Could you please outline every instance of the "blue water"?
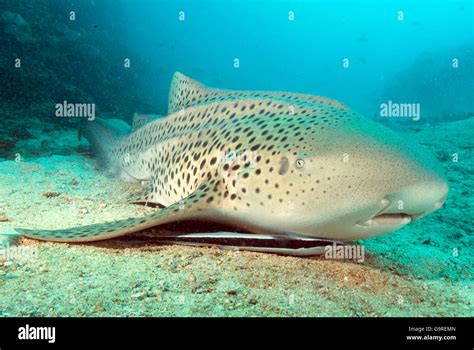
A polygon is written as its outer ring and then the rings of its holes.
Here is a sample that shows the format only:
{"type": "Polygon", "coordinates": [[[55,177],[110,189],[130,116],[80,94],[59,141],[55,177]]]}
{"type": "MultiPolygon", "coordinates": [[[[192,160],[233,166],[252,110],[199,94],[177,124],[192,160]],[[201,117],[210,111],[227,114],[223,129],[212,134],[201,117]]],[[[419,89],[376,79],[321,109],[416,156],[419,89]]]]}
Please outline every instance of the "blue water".
{"type": "Polygon", "coordinates": [[[421,0],[399,1],[297,1],[204,0],[200,1],[136,0],[84,0],[79,2],[54,0],[42,0],[33,4],[26,1],[3,0],[0,10],[1,53],[0,58],[0,74],[11,85],[1,92],[0,99],[19,104],[19,108],[29,108],[46,116],[54,103],[65,101],[95,103],[100,114],[130,120],[135,111],[166,114],[169,82],[173,73],[179,71],[210,86],[231,89],[281,90],[317,94],[340,100],[353,109],[370,117],[378,117],[381,102],[421,103],[423,116],[421,122],[467,118],[472,114],[474,97],[474,30],[472,1],[429,1],[421,0]],[[12,66],[15,58],[22,58],[22,70],[12,66]],[[124,59],[130,59],[130,67],[124,68],[124,59]],[[70,17],[71,10],[76,13],[73,21],[70,17]],[[239,59],[239,68],[235,67],[235,59],[239,59]]]}
{"type": "MultiPolygon", "coordinates": [[[[125,39],[133,55],[144,56],[156,73],[142,80],[143,97],[162,108],[166,105],[168,83],[173,72],[179,70],[209,85],[225,88],[300,91],[329,96],[343,101],[353,108],[368,115],[376,114],[380,102],[388,97],[393,100],[402,99],[406,102],[433,103],[433,95],[447,95],[463,94],[467,96],[457,107],[460,113],[472,111],[473,89],[473,6],[471,1],[219,1],[123,1],[118,1],[124,14],[122,19],[128,34],[125,39]],[[437,77],[444,91],[417,91],[410,96],[404,94],[404,87],[390,92],[390,96],[384,96],[385,89],[400,78],[417,85],[421,77],[404,75],[404,70],[413,65],[422,54],[435,56],[434,63],[439,69],[421,78],[430,86],[437,77]],[[457,71],[451,68],[452,58],[459,58],[461,62],[457,71]],[[343,68],[343,58],[349,58],[349,68],[343,68]],[[234,58],[240,59],[240,68],[234,68],[234,58]],[[185,20],[179,21],[179,11],[184,11],[185,20]],[[398,20],[399,11],[403,11],[403,20],[398,20]],[[294,14],[294,21],[289,20],[291,10],[294,14]]],[[[423,72],[427,64],[421,62],[418,68],[423,72]]],[[[436,114],[437,110],[430,109],[430,115],[436,114]]],[[[415,86],[415,90],[422,90],[423,86],[415,86]]]]}

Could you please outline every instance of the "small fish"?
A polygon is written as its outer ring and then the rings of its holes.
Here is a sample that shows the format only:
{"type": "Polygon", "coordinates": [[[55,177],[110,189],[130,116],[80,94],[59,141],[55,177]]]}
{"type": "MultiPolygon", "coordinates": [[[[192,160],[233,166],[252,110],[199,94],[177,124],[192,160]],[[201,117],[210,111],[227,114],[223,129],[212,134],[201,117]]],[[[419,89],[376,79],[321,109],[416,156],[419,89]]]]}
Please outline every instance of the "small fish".
{"type": "MultiPolygon", "coordinates": [[[[280,92],[259,92],[209,89],[177,72],[171,86],[169,106],[173,114],[152,120],[135,130],[121,120],[103,119],[82,123],[82,133],[89,141],[102,162],[110,171],[130,180],[148,183],[137,203],[152,203],[162,208],[146,216],[61,230],[36,230],[17,228],[18,232],[35,239],[65,242],[89,242],[121,236],[163,224],[189,220],[209,221],[239,228],[246,236],[232,235],[229,246],[239,246],[243,249],[262,251],[261,242],[265,250],[297,255],[320,253],[322,245],[334,241],[341,242],[368,238],[398,229],[436,210],[444,203],[448,190],[447,184],[436,168],[436,163],[424,150],[385,127],[351,110],[334,100],[310,95],[280,92]]],[[[213,234],[162,236],[165,242],[205,245],[225,245],[226,237],[213,234]]]]}

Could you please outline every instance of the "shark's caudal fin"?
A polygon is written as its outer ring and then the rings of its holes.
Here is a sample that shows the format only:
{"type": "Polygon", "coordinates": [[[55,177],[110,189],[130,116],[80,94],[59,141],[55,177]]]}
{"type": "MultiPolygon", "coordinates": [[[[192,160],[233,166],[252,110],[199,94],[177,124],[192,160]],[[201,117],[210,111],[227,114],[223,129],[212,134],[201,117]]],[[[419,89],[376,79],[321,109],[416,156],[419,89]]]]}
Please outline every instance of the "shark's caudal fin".
{"type": "Polygon", "coordinates": [[[95,118],[95,121],[83,121],[79,130],[79,138],[84,137],[88,140],[92,148],[93,153],[99,158],[103,165],[107,165],[111,163],[111,158],[112,156],[110,150],[116,142],[131,131],[131,127],[125,121],[118,119],[109,119],[95,118]]]}

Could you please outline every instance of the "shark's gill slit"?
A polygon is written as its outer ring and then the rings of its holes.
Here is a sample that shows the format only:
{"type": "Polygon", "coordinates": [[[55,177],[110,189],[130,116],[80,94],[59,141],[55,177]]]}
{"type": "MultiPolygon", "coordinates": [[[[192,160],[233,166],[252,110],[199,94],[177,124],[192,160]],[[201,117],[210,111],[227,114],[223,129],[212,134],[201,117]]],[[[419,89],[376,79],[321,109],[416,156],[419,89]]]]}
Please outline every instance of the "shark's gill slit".
{"type": "Polygon", "coordinates": [[[280,166],[278,172],[281,175],[285,175],[287,172],[289,168],[289,162],[288,158],[284,156],[280,160],[280,166]]]}

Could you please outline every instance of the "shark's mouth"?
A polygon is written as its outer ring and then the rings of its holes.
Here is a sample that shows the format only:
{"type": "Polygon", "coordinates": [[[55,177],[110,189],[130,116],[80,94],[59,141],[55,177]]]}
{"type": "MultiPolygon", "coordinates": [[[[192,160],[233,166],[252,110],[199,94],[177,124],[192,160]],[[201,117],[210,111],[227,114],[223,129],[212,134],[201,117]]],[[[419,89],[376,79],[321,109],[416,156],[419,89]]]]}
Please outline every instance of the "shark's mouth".
{"type": "Polygon", "coordinates": [[[413,214],[403,213],[383,213],[375,215],[368,219],[357,223],[358,225],[363,226],[381,225],[390,226],[403,226],[408,224],[426,215],[428,213],[424,212],[422,213],[413,214]]]}
{"type": "Polygon", "coordinates": [[[396,226],[408,224],[414,220],[414,218],[412,215],[404,213],[385,213],[383,214],[377,215],[370,219],[372,221],[377,224],[382,225],[392,225],[396,226]]]}
{"type": "Polygon", "coordinates": [[[357,223],[358,225],[363,226],[379,225],[392,226],[403,226],[412,222],[428,214],[432,211],[437,209],[443,205],[446,199],[446,195],[433,204],[432,210],[426,208],[422,211],[416,213],[396,212],[390,212],[386,211],[390,204],[388,200],[384,199],[381,203],[385,204],[383,209],[368,219],[363,220],[357,223]]]}

